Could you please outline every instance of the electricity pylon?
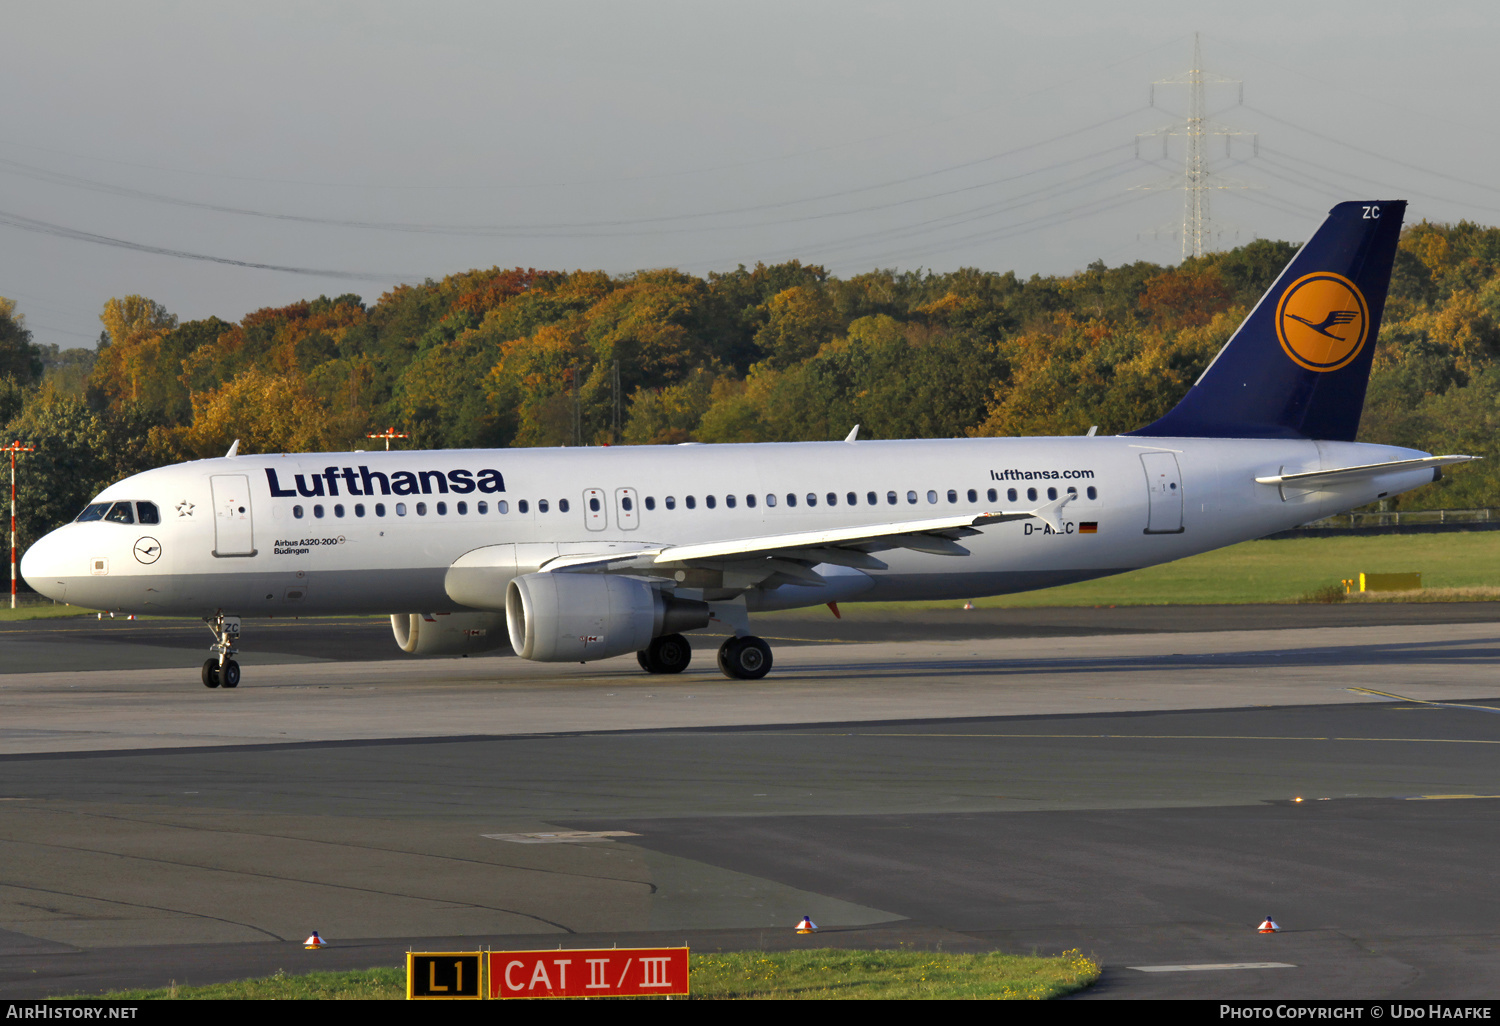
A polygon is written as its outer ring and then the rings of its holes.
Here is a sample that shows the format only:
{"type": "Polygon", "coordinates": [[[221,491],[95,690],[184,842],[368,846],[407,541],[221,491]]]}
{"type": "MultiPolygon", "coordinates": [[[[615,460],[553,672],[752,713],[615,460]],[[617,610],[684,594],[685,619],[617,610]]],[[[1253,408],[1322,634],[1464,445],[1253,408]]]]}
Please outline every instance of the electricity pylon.
{"type": "Polygon", "coordinates": [[[1243,82],[1204,72],[1199,37],[1194,33],[1193,68],[1179,75],[1152,83],[1151,106],[1155,107],[1155,87],[1159,85],[1185,85],[1188,90],[1188,110],[1185,118],[1150,133],[1137,135],[1137,156],[1142,138],[1161,139],[1163,157],[1167,157],[1169,137],[1178,136],[1185,138],[1183,172],[1165,181],[1136,188],[1153,190],[1180,189],[1184,190],[1184,207],[1181,227],[1182,257],[1202,256],[1211,241],[1210,190],[1245,189],[1257,187],[1210,172],[1204,149],[1207,136],[1224,137],[1228,156],[1230,138],[1248,135],[1258,153],[1258,135],[1219,125],[1206,115],[1206,84],[1239,86],[1239,103],[1243,96],[1243,82]]]}

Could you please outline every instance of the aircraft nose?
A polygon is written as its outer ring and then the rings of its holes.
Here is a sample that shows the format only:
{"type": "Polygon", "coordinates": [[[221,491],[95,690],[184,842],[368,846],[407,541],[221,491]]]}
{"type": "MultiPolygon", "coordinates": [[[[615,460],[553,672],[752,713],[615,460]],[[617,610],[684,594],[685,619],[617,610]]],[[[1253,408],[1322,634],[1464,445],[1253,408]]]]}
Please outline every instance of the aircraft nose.
{"type": "Polygon", "coordinates": [[[60,530],[51,532],[31,545],[22,556],[20,562],[20,573],[27,584],[39,593],[57,601],[65,601],[67,578],[70,565],[77,562],[76,552],[69,551],[66,539],[60,537],[64,532],[60,530]]]}

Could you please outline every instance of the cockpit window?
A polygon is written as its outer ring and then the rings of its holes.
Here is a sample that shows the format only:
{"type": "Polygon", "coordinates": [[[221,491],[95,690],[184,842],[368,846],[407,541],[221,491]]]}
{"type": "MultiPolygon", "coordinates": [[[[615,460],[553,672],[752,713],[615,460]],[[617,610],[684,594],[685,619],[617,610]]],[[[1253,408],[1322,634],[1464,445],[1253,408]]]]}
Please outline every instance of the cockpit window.
{"type": "Polygon", "coordinates": [[[121,501],[113,504],[104,519],[110,522],[129,524],[135,523],[130,501],[121,501]]]}
{"type": "Polygon", "coordinates": [[[136,503],[136,509],[139,524],[158,524],[160,520],[158,509],[154,503],[141,501],[136,503]]]}
{"type": "Polygon", "coordinates": [[[76,522],[86,522],[102,520],[112,504],[108,503],[95,503],[87,506],[85,510],[76,518],[76,522]]]}

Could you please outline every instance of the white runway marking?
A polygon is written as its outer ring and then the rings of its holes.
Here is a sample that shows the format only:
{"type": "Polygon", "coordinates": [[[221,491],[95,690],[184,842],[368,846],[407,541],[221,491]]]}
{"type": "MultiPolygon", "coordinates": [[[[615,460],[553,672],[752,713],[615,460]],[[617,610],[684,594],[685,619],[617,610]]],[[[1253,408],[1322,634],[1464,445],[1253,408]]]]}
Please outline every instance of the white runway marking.
{"type": "Polygon", "coordinates": [[[1274,962],[1247,962],[1241,963],[1193,964],[1148,966],[1132,966],[1127,968],[1143,972],[1173,972],[1252,969],[1279,968],[1296,968],[1294,964],[1274,962]]]}

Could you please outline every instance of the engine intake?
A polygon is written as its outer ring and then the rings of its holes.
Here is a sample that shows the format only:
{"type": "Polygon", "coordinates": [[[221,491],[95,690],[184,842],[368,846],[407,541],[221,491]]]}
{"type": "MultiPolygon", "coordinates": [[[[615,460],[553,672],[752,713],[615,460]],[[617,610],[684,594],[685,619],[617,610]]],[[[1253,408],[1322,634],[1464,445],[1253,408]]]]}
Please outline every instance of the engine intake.
{"type": "Polygon", "coordinates": [[[589,661],[644,650],[655,637],[708,626],[710,612],[707,603],[666,596],[661,590],[635,578],[599,574],[535,573],[514,578],[506,587],[506,618],[511,645],[517,654],[534,661],[589,661]]]}

